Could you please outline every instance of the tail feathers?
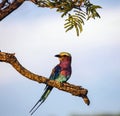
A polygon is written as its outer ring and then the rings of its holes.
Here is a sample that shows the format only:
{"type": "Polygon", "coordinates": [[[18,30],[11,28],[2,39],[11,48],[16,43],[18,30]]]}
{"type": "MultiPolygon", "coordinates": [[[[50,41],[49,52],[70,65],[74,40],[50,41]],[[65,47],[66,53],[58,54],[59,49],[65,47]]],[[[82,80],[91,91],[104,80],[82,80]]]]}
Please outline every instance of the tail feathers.
{"type": "Polygon", "coordinates": [[[30,114],[34,109],[41,101],[41,100],[40,98],[37,102],[29,112],[30,114]]]}
{"type": "Polygon", "coordinates": [[[31,111],[31,115],[33,115],[33,114],[40,106],[44,101],[41,101],[41,102],[36,108],[31,111]]]}
{"type": "Polygon", "coordinates": [[[38,101],[30,111],[31,115],[37,110],[46,99],[52,90],[54,88],[50,86],[46,86],[45,91],[41,97],[38,101]]]}

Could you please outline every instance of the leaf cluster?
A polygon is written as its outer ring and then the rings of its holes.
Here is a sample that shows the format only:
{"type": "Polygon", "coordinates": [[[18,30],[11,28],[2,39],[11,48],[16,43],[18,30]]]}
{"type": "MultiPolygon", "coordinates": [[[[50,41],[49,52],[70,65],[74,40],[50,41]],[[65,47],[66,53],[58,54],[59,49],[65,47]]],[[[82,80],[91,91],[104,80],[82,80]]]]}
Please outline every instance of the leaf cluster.
{"type": "Polygon", "coordinates": [[[86,0],[85,4],[84,5],[86,9],[86,15],[88,16],[87,19],[88,20],[91,18],[95,19],[96,17],[100,18],[100,16],[97,11],[98,8],[102,8],[100,7],[102,6],[96,5],[91,4],[89,0],[86,0]]]}
{"type": "Polygon", "coordinates": [[[74,28],[75,28],[77,35],[78,37],[79,35],[82,31],[83,30],[84,20],[89,20],[91,18],[95,19],[96,17],[99,18],[100,18],[100,16],[98,12],[97,13],[97,9],[101,8],[101,6],[92,4],[90,1],[91,0],[38,0],[37,2],[39,6],[42,6],[50,8],[54,8],[58,9],[55,11],[62,13],[61,17],[67,16],[67,19],[65,21],[64,27],[66,30],[66,32],[74,28]]]}
{"type": "Polygon", "coordinates": [[[76,13],[73,15],[69,14],[68,18],[65,20],[67,22],[64,24],[64,28],[66,28],[66,32],[74,28],[76,29],[77,36],[79,36],[80,32],[82,32],[83,29],[82,26],[84,24],[84,20],[82,19],[85,19],[85,14],[84,13],[77,10],[73,11],[76,13]]]}

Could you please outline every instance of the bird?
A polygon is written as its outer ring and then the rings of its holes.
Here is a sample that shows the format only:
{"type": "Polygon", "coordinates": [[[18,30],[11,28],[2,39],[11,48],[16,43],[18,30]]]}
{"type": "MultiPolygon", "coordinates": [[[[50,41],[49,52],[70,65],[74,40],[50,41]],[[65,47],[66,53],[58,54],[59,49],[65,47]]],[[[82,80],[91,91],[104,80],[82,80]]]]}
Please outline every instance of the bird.
{"type": "MultiPolygon", "coordinates": [[[[70,53],[66,52],[60,52],[59,54],[55,55],[56,58],[57,56],[59,60],[59,64],[56,65],[52,70],[52,72],[49,78],[49,79],[58,81],[58,82],[62,83],[67,82],[67,81],[70,77],[72,72],[71,64],[72,60],[72,57],[70,53]]],[[[33,114],[41,105],[47,98],[51,91],[52,91],[53,87],[48,85],[46,85],[45,89],[44,87],[44,92],[43,94],[34,106],[30,111],[29,114],[30,112],[32,116],[33,114]]]]}

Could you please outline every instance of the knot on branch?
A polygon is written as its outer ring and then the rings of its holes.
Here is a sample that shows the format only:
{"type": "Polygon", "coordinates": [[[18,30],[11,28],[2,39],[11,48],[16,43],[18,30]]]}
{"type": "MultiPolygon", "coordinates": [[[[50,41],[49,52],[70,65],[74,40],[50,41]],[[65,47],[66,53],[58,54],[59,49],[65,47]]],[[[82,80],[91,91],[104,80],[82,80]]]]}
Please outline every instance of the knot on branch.
{"type": "Polygon", "coordinates": [[[16,58],[15,60],[15,53],[5,53],[0,51],[0,61],[3,62],[12,63],[10,62],[15,62],[16,58]]]}

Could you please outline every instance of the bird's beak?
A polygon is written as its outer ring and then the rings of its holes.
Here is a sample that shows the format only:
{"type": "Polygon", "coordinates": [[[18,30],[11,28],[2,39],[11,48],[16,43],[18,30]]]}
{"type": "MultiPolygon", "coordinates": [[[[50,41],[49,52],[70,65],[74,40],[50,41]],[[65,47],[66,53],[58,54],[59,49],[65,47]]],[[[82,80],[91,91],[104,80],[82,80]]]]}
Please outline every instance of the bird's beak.
{"type": "Polygon", "coordinates": [[[55,55],[55,57],[60,57],[59,53],[58,55],[55,55]]]}

